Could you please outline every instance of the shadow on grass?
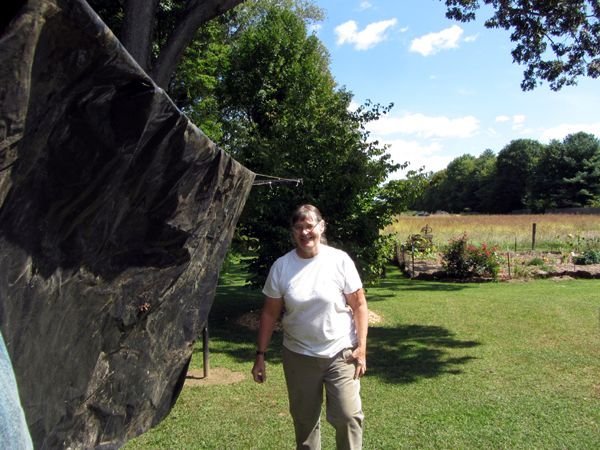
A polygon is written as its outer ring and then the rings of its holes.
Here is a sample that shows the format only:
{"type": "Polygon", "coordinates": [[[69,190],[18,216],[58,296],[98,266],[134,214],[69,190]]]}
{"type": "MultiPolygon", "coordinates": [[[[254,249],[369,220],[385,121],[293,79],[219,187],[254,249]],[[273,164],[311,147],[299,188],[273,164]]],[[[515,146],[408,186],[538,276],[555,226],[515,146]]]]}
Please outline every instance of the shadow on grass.
{"type": "Polygon", "coordinates": [[[441,292],[455,292],[473,288],[473,286],[466,283],[452,283],[430,282],[421,282],[410,280],[398,288],[398,283],[395,284],[396,288],[396,291],[390,289],[389,293],[384,292],[382,293],[367,288],[366,293],[367,299],[369,303],[373,302],[384,301],[389,299],[398,298],[404,292],[441,292]]]}
{"type": "Polygon", "coordinates": [[[462,374],[461,366],[475,358],[470,356],[454,357],[448,357],[449,349],[472,348],[481,344],[476,341],[465,341],[456,339],[450,331],[442,327],[421,325],[405,325],[393,328],[381,327],[370,327],[369,332],[368,357],[368,376],[375,376],[391,383],[408,383],[416,381],[421,378],[429,378],[445,374],[462,374]]]}
{"type": "MultiPolygon", "coordinates": [[[[368,349],[368,376],[378,377],[388,383],[410,383],[422,378],[429,378],[447,374],[462,374],[461,368],[475,357],[469,356],[453,357],[449,355],[452,349],[466,349],[478,346],[480,342],[457,340],[451,331],[443,327],[413,324],[394,327],[370,327],[368,349]]],[[[210,354],[226,354],[241,363],[251,363],[254,359],[256,332],[240,324],[236,319],[251,311],[259,311],[263,302],[263,296],[259,290],[246,288],[239,283],[225,284],[219,285],[209,318],[210,354]]],[[[368,302],[380,301],[397,296],[399,291],[416,290],[439,291],[450,291],[470,288],[469,284],[419,281],[405,278],[397,270],[388,274],[388,277],[377,284],[377,289],[367,289],[368,302]]],[[[268,353],[269,363],[277,364],[281,363],[282,332],[275,332],[268,353]]],[[[202,354],[201,340],[193,352],[202,354]]]]}
{"type": "MultiPolygon", "coordinates": [[[[384,327],[370,327],[369,332],[368,357],[368,376],[377,377],[388,383],[411,383],[423,378],[430,378],[446,374],[462,374],[461,367],[475,358],[470,356],[449,357],[450,350],[472,348],[481,344],[476,341],[468,341],[456,339],[451,332],[442,327],[419,325],[404,325],[399,327],[390,328],[384,327]]],[[[236,324],[234,320],[229,320],[211,328],[211,340],[210,350],[211,354],[226,354],[241,363],[251,363],[254,359],[256,332],[245,327],[236,324]]],[[[275,332],[268,353],[269,364],[281,364],[282,332],[275,332]]],[[[201,353],[203,348],[197,346],[194,353],[201,353]]]]}
{"type": "Polygon", "coordinates": [[[374,286],[366,287],[367,298],[369,302],[375,302],[398,297],[399,292],[413,291],[430,292],[453,292],[474,288],[473,283],[448,281],[438,281],[411,279],[405,276],[397,267],[389,266],[388,268],[386,278],[379,280],[374,286]]]}
{"type": "MultiPolygon", "coordinates": [[[[222,284],[217,287],[215,299],[211,308],[208,320],[209,338],[210,338],[209,349],[210,354],[227,354],[239,362],[246,362],[253,361],[255,356],[257,332],[239,323],[238,319],[246,313],[260,311],[264,301],[264,296],[259,290],[240,285],[230,285],[222,284]]],[[[281,344],[281,333],[274,332],[272,341],[269,351],[269,361],[275,363],[280,362],[281,344]]],[[[201,337],[194,348],[194,354],[200,357],[203,351],[201,337]]]]}

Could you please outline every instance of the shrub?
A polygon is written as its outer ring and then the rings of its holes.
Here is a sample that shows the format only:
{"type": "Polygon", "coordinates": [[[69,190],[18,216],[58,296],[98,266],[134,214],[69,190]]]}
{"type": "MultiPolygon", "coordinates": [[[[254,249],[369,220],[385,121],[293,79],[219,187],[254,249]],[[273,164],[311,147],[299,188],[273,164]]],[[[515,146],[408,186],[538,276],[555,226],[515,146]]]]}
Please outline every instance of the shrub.
{"type": "Polygon", "coordinates": [[[580,255],[574,257],[573,260],[574,264],[583,265],[600,264],[600,250],[594,250],[590,249],[585,251],[580,255]]]}
{"type": "Polygon", "coordinates": [[[490,248],[484,243],[479,247],[468,244],[466,233],[459,238],[451,240],[442,256],[445,269],[449,276],[461,279],[468,278],[474,276],[487,276],[497,280],[500,267],[500,260],[496,248],[490,248]]]}
{"type": "Polygon", "coordinates": [[[552,270],[552,268],[547,260],[541,257],[534,257],[524,264],[527,268],[532,269],[529,274],[530,275],[538,271],[543,271],[548,272],[552,270]]]}
{"type": "Polygon", "coordinates": [[[539,267],[545,266],[545,262],[543,258],[537,257],[535,257],[530,260],[527,263],[528,266],[541,266],[539,267]]]}
{"type": "Polygon", "coordinates": [[[410,235],[407,240],[400,245],[401,250],[404,252],[411,253],[417,258],[427,258],[434,257],[435,253],[435,247],[433,243],[431,238],[419,234],[410,235]]]}

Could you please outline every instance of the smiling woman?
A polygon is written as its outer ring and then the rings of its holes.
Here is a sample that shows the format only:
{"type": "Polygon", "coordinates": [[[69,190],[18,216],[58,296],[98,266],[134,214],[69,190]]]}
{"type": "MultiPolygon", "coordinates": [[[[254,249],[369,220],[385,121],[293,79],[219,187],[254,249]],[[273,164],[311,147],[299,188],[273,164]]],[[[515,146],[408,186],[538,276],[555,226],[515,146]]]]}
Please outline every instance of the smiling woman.
{"type": "Polygon", "coordinates": [[[296,246],[296,251],[301,258],[310,258],[316,256],[319,251],[319,245],[326,242],[324,234],[325,230],[325,223],[318,209],[311,205],[302,205],[293,215],[291,220],[292,226],[293,239],[296,246]]]}
{"type": "Polygon", "coordinates": [[[266,352],[274,329],[280,317],[284,334],[283,364],[288,393],[290,410],[294,423],[297,448],[320,449],[320,420],[323,387],[327,396],[327,419],[336,429],[337,448],[362,448],[363,418],[359,379],[366,371],[366,343],[368,323],[368,309],[360,278],[353,262],[347,254],[324,243],[325,221],[317,208],[311,205],[302,205],[292,214],[291,227],[295,248],[278,259],[271,268],[263,290],[266,297],[261,314],[258,332],[256,358],[252,371],[254,380],[260,384],[266,381],[266,352]]]}

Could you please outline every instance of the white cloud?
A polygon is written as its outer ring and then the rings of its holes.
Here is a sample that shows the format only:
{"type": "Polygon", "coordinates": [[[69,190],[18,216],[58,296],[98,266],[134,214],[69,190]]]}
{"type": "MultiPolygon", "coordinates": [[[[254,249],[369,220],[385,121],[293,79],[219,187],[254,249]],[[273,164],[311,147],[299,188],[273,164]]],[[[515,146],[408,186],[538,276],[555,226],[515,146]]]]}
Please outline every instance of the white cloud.
{"type": "Polygon", "coordinates": [[[361,1],[359,7],[360,10],[364,10],[369,9],[373,6],[369,1],[361,1]]]}
{"type": "Polygon", "coordinates": [[[348,111],[353,112],[357,110],[357,109],[362,105],[353,99],[350,102],[349,106],[348,104],[348,111]]]}
{"type": "Polygon", "coordinates": [[[523,130],[526,118],[526,116],[524,115],[514,115],[512,118],[512,129],[515,131],[523,130]]]}
{"type": "Polygon", "coordinates": [[[397,179],[404,178],[409,170],[417,170],[422,167],[427,171],[436,172],[445,168],[456,157],[444,147],[454,139],[467,139],[472,137],[480,131],[480,121],[472,116],[468,116],[453,118],[442,116],[429,116],[419,113],[407,113],[395,116],[388,115],[367,124],[372,138],[378,140],[381,145],[385,144],[389,146],[388,151],[395,163],[410,162],[409,166],[405,169],[400,170],[390,176],[391,179],[397,179]]]}
{"type": "Polygon", "coordinates": [[[452,161],[453,157],[442,155],[443,149],[439,142],[433,142],[425,143],[413,140],[404,140],[399,139],[395,140],[382,140],[381,142],[389,145],[388,152],[391,156],[393,162],[398,163],[409,162],[409,166],[405,169],[399,170],[390,176],[391,179],[399,179],[404,177],[409,170],[417,170],[424,166],[425,171],[431,171],[436,172],[445,168],[452,161]]]}
{"type": "Polygon", "coordinates": [[[466,36],[464,40],[466,41],[464,42],[475,42],[479,37],[479,35],[477,34],[474,35],[466,36]]]}
{"type": "Polygon", "coordinates": [[[544,130],[541,135],[541,140],[546,143],[553,139],[562,140],[568,135],[583,131],[587,133],[593,134],[598,137],[600,137],[600,121],[595,123],[581,124],[563,124],[544,130]]]}
{"type": "Polygon", "coordinates": [[[521,125],[525,122],[526,116],[524,115],[515,115],[511,118],[513,119],[513,124],[516,125],[521,125]]]}
{"type": "Polygon", "coordinates": [[[366,50],[381,42],[386,39],[386,31],[397,24],[396,18],[372,23],[366,26],[363,30],[359,31],[357,23],[352,20],[346,22],[336,27],[335,32],[337,36],[337,44],[342,45],[346,43],[353,44],[356,50],[366,50]]]}
{"type": "Polygon", "coordinates": [[[465,138],[472,137],[479,129],[479,120],[472,116],[467,116],[456,118],[450,118],[442,116],[426,116],[420,113],[407,113],[398,117],[390,116],[386,116],[368,124],[368,128],[373,134],[382,136],[402,134],[403,135],[414,135],[423,138],[465,138]]]}
{"type": "Polygon", "coordinates": [[[463,33],[463,29],[457,25],[455,25],[436,33],[430,33],[415,39],[411,42],[410,51],[418,53],[424,56],[429,56],[446,49],[457,48],[461,37],[463,33]]]}
{"type": "Polygon", "coordinates": [[[526,116],[521,114],[517,114],[512,116],[504,115],[500,115],[495,118],[496,123],[510,123],[513,131],[523,131],[525,126],[526,116]]]}

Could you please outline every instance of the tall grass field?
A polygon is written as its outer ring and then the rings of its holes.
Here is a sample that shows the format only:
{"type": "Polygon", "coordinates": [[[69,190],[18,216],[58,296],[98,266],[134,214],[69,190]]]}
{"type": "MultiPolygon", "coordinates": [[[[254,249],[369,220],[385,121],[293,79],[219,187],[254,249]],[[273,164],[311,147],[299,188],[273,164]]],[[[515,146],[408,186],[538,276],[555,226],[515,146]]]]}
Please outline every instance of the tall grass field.
{"type": "Polygon", "coordinates": [[[525,251],[534,249],[541,251],[583,251],[587,249],[600,249],[600,215],[552,214],[532,215],[444,215],[439,214],[424,217],[403,215],[397,217],[396,221],[383,231],[387,234],[392,234],[402,241],[406,240],[410,235],[421,234],[426,227],[433,236],[434,244],[440,246],[466,233],[469,241],[477,245],[483,243],[508,251],[525,251]],[[535,241],[533,233],[535,225],[535,241]]]}
{"type": "MultiPolygon", "coordinates": [[[[367,374],[362,381],[363,407],[366,415],[364,448],[373,450],[422,449],[600,449],[600,301],[598,280],[541,280],[507,283],[467,283],[431,282],[407,279],[394,267],[389,267],[387,278],[367,291],[370,310],[376,315],[369,329],[367,374]]],[[[209,378],[195,386],[185,386],[170,415],[155,428],[126,444],[125,449],[153,449],[278,450],[294,448],[292,423],[287,408],[287,399],[280,358],[281,334],[277,332],[268,354],[268,379],[261,386],[252,381],[250,373],[254,358],[255,332],[237,320],[261,307],[262,294],[242,286],[243,266],[239,265],[222,279],[209,320],[210,340],[209,378]],[[227,374],[238,374],[241,380],[228,384],[227,374]]],[[[332,428],[323,421],[323,449],[335,449],[335,438],[332,428]]],[[[202,347],[197,344],[191,369],[202,370],[202,347]]],[[[437,232],[443,224],[424,217],[437,232]]]]}

